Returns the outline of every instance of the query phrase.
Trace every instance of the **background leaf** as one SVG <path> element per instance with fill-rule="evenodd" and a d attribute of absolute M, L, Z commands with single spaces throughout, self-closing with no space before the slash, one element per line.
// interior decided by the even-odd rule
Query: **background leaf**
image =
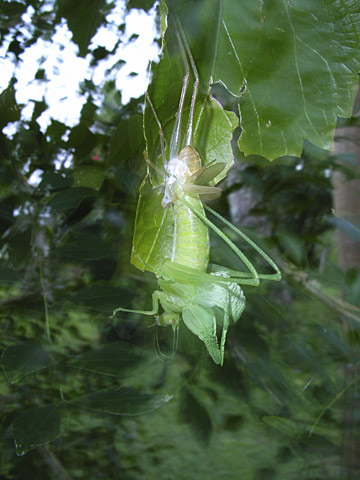
<path fill-rule="evenodd" d="M 162 396 L 149 394 L 138 391 L 128 387 L 115 387 L 87 395 L 71 401 L 71 405 L 78 407 L 96 411 L 118 415 L 123 415 L 128 416 L 146 414 L 160 407 L 169 401 L 171 397 L 167 395 Z"/>
<path fill-rule="evenodd" d="M 131 263 L 139 269 L 143 271 L 147 270 L 160 272 L 163 264 L 167 260 L 171 258 L 174 239 L 174 222 L 173 213 L 170 208 L 164 209 L 161 203 L 163 197 L 161 190 L 156 192 L 150 182 L 150 177 L 146 176 L 140 188 L 134 230 L 133 244 L 131 254 Z"/>
<path fill-rule="evenodd" d="M 314 4 L 312 0 L 300 0 L 296 2 L 277 0 L 270 2 L 259 3 L 248 0 L 237 2 L 226 0 L 222 2 L 211 1 L 178 3 L 172 0 L 168 0 L 169 11 L 177 13 L 187 33 L 191 51 L 204 82 L 209 78 L 209 69 L 214 81 L 223 84 L 238 100 L 242 132 L 238 147 L 247 155 L 258 154 L 272 160 L 283 155 L 301 156 L 304 137 L 319 147 L 332 149 L 337 116 L 349 117 L 357 90 L 360 65 L 360 6 L 356 0 L 328 0 Z M 220 6 L 220 10 L 216 21 L 214 14 Z M 199 39 L 199 31 L 207 33 Z"/>
<path fill-rule="evenodd" d="M 97 195 L 97 191 L 92 188 L 80 186 L 78 187 L 73 187 L 69 189 L 60 192 L 54 195 L 50 200 L 48 204 L 55 210 L 64 210 L 74 208 L 76 208 L 84 199 L 94 197 Z"/>
<path fill-rule="evenodd" d="M 21 380 L 24 376 L 50 366 L 53 362 L 48 352 L 39 344 L 17 344 L 19 345 L 8 346 L 3 352 L 1 358 L 1 366 L 3 369 L 9 382 L 15 383 Z"/>
<path fill-rule="evenodd" d="M 81 57 L 85 57 L 91 39 L 96 32 L 103 19 L 103 11 L 106 4 L 105 0 L 95 0 L 89 3 L 85 0 L 80 0 L 75 4 L 70 0 L 57 0 L 57 13 L 59 17 L 63 17 L 67 20 L 69 28 L 72 32 L 74 41 L 79 47 L 79 53 Z"/>
<path fill-rule="evenodd" d="M 139 365 L 145 361 L 144 355 L 141 355 L 140 350 L 136 349 L 136 353 L 134 350 L 134 346 L 130 346 L 125 343 L 118 342 L 114 342 L 103 345 L 94 350 L 85 353 L 71 360 L 70 365 L 79 368 L 91 371 L 105 375 L 117 376 L 122 377 L 126 377 L 132 374 L 132 370 L 135 370 Z"/>
<path fill-rule="evenodd" d="M 0 113 L 1 111 L 0 120 L 0 130 L 10 122 L 13 122 L 20 119 L 20 109 L 16 102 L 15 93 L 14 82 L 12 81 L 6 89 L 1 92 L 0 97 Z"/>
<path fill-rule="evenodd" d="M 14 421 L 12 425 L 13 434 L 15 442 L 17 455 L 22 456 L 30 450 L 39 446 L 55 440 L 63 433 L 65 425 L 65 418 L 62 410 L 54 406 L 47 406 L 45 407 L 33 407 L 22 412 Z"/>

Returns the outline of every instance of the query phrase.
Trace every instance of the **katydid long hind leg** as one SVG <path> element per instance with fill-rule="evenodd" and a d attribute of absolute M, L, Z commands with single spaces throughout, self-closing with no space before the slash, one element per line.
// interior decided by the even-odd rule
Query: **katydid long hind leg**
<path fill-rule="evenodd" d="M 256 269 L 244 253 L 242 253 L 234 243 L 217 227 L 204 215 L 192 206 L 183 196 L 180 200 L 190 209 L 206 224 L 225 241 L 228 245 L 237 255 L 243 262 L 249 270 L 253 277 L 247 279 L 242 277 L 241 280 L 235 277 L 231 279 L 234 283 L 240 283 L 245 285 L 249 285 L 258 286 L 260 282 L 258 273 Z M 225 279 L 222 281 L 231 281 L 229 279 Z"/>
<path fill-rule="evenodd" d="M 225 219 L 215 211 L 206 205 L 205 204 L 204 208 L 213 215 L 220 220 L 228 227 L 240 236 L 244 240 L 256 250 L 259 254 L 276 272 L 276 274 L 259 274 L 259 279 L 265 279 L 277 281 L 281 281 L 281 271 L 273 260 L 254 242 L 244 233 Z"/>
<path fill-rule="evenodd" d="M 260 279 L 265 279 L 277 281 L 281 280 L 281 272 L 273 260 L 245 234 L 238 229 L 216 212 L 209 207 L 205 205 L 205 209 L 212 213 L 217 218 L 234 231 L 257 251 L 276 272 L 275 274 L 259 274 L 253 264 L 223 232 L 210 221 L 207 217 L 197 210 L 192 207 L 192 205 L 183 198 L 180 200 L 189 208 L 205 223 L 216 233 L 222 238 L 244 263 L 251 274 L 250 279 L 245 279 L 250 275 L 240 271 L 238 276 L 233 270 L 234 277 L 224 280 L 245 285 L 249 285 L 258 286 L 260 282 Z"/>

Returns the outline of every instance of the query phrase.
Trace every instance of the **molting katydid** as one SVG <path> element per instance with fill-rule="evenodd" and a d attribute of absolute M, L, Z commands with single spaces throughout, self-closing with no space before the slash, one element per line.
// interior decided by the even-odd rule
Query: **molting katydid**
<path fill-rule="evenodd" d="M 151 311 L 131 310 L 120 307 L 114 310 L 113 315 L 120 311 L 155 316 L 155 323 L 159 326 L 172 326 L 176 339 L 181 321 L 205 344 L 208 352 L 216 364 L 223 364 L 226 338 L 229 325 L 239 319 L 245 307 L 245 297 L 240 285 L 258 286 L 261 279 L 280 280 L 281 274 L 275 263 L 246 235 L 202 202 L 217 198 L 221 193 L 221 189 L 213 185 L 225 176 L 229 165 L 215 159 L 202 167 L 200 157 L 194 147 L 194 118 L 199 87 L 199 75 L 182 27 L 178 21 L 175 30 L 185 70 L 179 102 L 169 146 L 169 161 L 166 157 L 166 144 L 162 126 L 149 94 L 146 94 L 147 105 L 158 128 L 161 156 L 160 166 L 147 158 L 148 171 L 140 190 L 133 244 L 132 262 L 138 269 L 152 271 L 158 278 L 158 289 L 152 294 L 152 307 Z M 209 228 L 219 235 L 244 263 L 249 271 L 241 272 L 214 265 L 209 266 Z M 255 249 L 274 270 L 274 274 L 259 274 L 253 264 L 223 232 L 206 217 L 205 209 L 221 221 Z M 193 84 L 186 130 L 182 136 L 182 123 L 191 75 L 193 75 Z M 150 242 L 144 227 L 145 222 L 149 222 L 152 229 Z M 153 174 L 160 180 L 155 187 L 152 183 Z M 225 119 L 227 114 L 216 102 L 216 108 L 221 108 Z M 151 226 L 152 214 L 155 220 Z"/>

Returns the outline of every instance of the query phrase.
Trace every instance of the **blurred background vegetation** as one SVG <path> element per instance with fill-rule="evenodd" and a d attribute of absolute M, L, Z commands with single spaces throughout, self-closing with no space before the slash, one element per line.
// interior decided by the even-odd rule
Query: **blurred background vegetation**
<path fill-rule="evenodd" d="M 86 98 L 78 124 L 70 127 L 53 118 L 43 132 L 37 120 L 48 107 L 45 101 L 36 101 L 31 119 L 25 119 L 15 96 L 15 78 L 0 95 L 0 278 L 1 361 L 3 369 L 0 379 L 0 479 L 70 479 L 139 479 L 154 480 L 239 478 L 243 480 L 360 479 L 359 394 L 360 299 L 359 196 L 360 177 L 358 104 L 351 119 L 338 125 L 335 152 L 327 152 L 305 142 L 302 158 L 282 157 L 272 162 L 257 156 L 242 157 L 234 143 L 235 165 L 221 186 L 225 192 L 213 208 L 250 234 L 274 258 L 284 273 L 280 284 L 263 283 L 258 289 L 245 288 L 247 307 L 239 322 L 229 330 L 224 367 L 214 365 L 198 339 L 181 327 L 178 350 L 172 362 L 164 365 L 155 358 L 152 319 L 124 313 L 110 319 L 115 306 L 148 309 L 156 281 L 152 274 L 143 274 L 129 265 L 138 189 L 144 175 L 142 117 L 143 96 L 124 105 L 112 79 L 103 84 L 100 91 L 89 79 L 82 84 L 81 92 Z M 11 37 L 6 53 L 16 62 L 21 62 L 21 54 L 41 36 L 50 36 L 62 15 L 79 35 L 73 37 L 84 57 L 90 39 L 115 4 L 99 0 L 92 3 L 92 24 L 82 21 L 86 2 L 77 2 L 79 10 L 69 8 L 71 1 L 46 2 L 29 0 L 1 2 L 0 27 L 3 39 Z M 212 238 L 212 261 L 230 266 L 233 258 L 217 238 Z M 31 5 L 34 9 L 28 35 L 21 34 L 22 16 Z M 226 91 L 219 86 L 213 91 L 228 109 L 236 109 Z M 173 338 L 166 328 L 159 332 L 162 349 L 170 351 Z M 126 8 L 151 9 L 153 1 L 130 0 Z M 93 50 L 93 65 L 110 52 Z M 48 82 L 40 65 L 36 79 Z M 246 245 L 238 244 L 251 258 L 253 254 Z M 36 171 L 38 182 L 30 181 Z M 101 107 L 96 100 L 101 95 Z"/>

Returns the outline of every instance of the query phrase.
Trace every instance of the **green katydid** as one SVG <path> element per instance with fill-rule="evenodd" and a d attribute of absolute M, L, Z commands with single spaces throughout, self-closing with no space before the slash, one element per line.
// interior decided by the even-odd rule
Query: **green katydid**
<path fill-rule="evenodd" d="M 229 325 L 239 319 L 245 307 L 245 297 L 240 285 L 259 286 L 260 279 L 281 280 L 281 272 L 269 256 L 246 235 L 202 202 L 217 198 L 222 192 L 214 184 L 227 167 L 225 163 L 213 161 L 202 167 L 199 154 L 193 147 L 194 116 L 199 86 L 199 75 L 184 33 L 179 22 L 176 23 L 176 33 L 185 70 L 179 103 L 169 147 L 169 160 L 166 159 L 166 145 L 162 126 L 149 95 L 146 95 L 147 106 L 151 111 L 158 128 L 162 163 L 163 169 L 147 158 L 148 171 L 140 190 L 133 244 L 132 262 L 138 269 L 152 271 L 158 278 L 158 289 L 152 293 L 152 307 L 151 311 L 132 310 L 120 307 L 114 310 L 113 315 L 120 311 L 154 316 L 157 326 L 172 326 L 176 339 L 181 320 L 205 345 L 215 364 L 223 365 L 226 337 Z M 222 238 L 247 267 L 248 272 L 241 272 L 214 265 L 209 266 L 209 228 Z M 274 274 L 259 274 L 253 264 L 223 232 L 206 217 L 205 209 L 251 245 L 274 270 Z M 141 246 L 144 242 L 141 219 L 146 203 L 151 203 L 154 198 L 161 213 L 160 223 L 155 225 L 156 230 L 145 258 L 141 254 Z M 194 78 L 186 131 L 182 140 L 182 121 L 191 73 Z M 152 184 L 150 169 L 162 180 L 155 188 Z M 222 331 L 218 339 L 218 328 Z M 154 247 L 158 255 L 154 257 Z"/>

